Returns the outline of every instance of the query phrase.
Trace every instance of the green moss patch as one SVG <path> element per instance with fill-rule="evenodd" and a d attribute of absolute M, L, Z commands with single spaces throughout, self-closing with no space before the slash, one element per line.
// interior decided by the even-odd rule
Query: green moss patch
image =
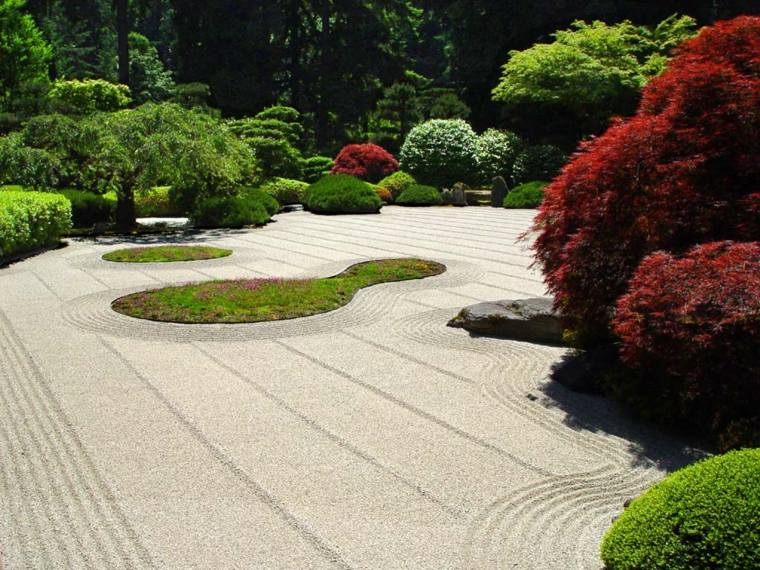
<path fill-rule="evenodd" d="M 104 260 L 115 262 L 140 263 L 149 263 L 195 261 L 225 257 L 232 254 L 232 250 L 218 248 L 206 246 L 168 246 L 140 247 L 118 250 L 103 255 Z"/>
<path fill-rule="evenodd" d="M 436 262 L 414 259 L 391 259 L 360 263 L 352 266 L 336 276 L 320 279 L 287 280 L 277 279 L 221 280 L 158 289 L 132 294 L 118 299 L 111 304 L 115 311 L 133 317 L 158 321 L 185 323 L 246 323 L 287 319 L 324 313 L 338 308 L 350 302 L 358 290 L 380 283 L 418 279 L 443 273 L 446 267 Z"/>

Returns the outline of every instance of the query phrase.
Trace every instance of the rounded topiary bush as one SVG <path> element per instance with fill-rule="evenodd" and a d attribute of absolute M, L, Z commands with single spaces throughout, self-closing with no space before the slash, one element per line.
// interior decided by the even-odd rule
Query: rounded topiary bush
<path fill-rule="evenodd" d="M 513 132 L 494 129 L 488 129 L 477 138 L 476 145 L 476 150 L 479 178 L 480 184 L 490 184 L 494 177 L 501 176 L 507 180 L 511 178 L 515 161 L 521 151 L 523 144 L 519 136 Z"/>
<path fill-rule="evenodd" d="M 601 546 L 601 556 L 608 570 L 675 570 L 760 569 L 760 449 L 749 449 L 707 459 L 677 471 L 633 501 L 606 534 Z"/>
<path fill-rule="evenodd" d="M 742 444 L 760 445 L 760 243 L 717 242 L 698 246 L 680 258 L 664 252 L 656 253 L 644 259 L 631 280 L 629 292 L 619 300 L 613 326 L 620 339 L 622 359 L 636 372 L 618 390 L 624 398 L 660 421 L 686 422 L 700 431 L 707 429 L 722 439 L 721 444 L 727 448 Z"/>
<path fill-rule="evenodd" d="M 401 168 L 411 174 L 422 183 L 434 185 L 438 187 L 450 187 L 457 182 L 473 183 L 478 176 L 477 161 L 477 136 L 470 125 L 462 119 L 447 120 L 434 119 L 417 126 L 410 131 L 400 151 Z"/>
<path fill-rule="evenodd" d="M 403 171 L 398 171 L 381 180 L 377 185 L 389 190 L 394 200 L 405 190 L 410 186 L 416 184 L 416 181 L 413 176 Z"/>
<path fill-rule="evenodd" d="M 344 147 L 337 156 L 331 171 L 334 174 L 346 174 L 360 178 L 369 182 L 375 183 L 398 170 L 398 162 L 393 155 L 378 145 L 369 143 L 365 144 L 351 144 Z"/>
<path fill-rule="evenodd" d="M 304 193 L 310 184 L 297 180 L 282 178 L 276 178 L 267 182 L 260 187 L 261 190 L 275 198 L 280 205 L 286 205 L 302 203 Z"/>
<path fill-rule="evenodd" d="M 416 184 L 409 187 L 397 198 L 396 202 L 398 205 L 411 206 L 429 206 L 442 204 L 442 197 L 440 192 L 435 188 L 431 186 L 419 185 Z"/>
<path fill-rule="evenodd" d="M 309 211 L 325 214 L 352 214 L 377 213 L 384 204 L 371 185 L 353 176 L 342 174 L 329 174 L 310 186 L 306 191 L 304 197 L 304 205 Z"/>
<path fill-rule="evenodd" d="M 533 145 L 525 148 L 518 154 L 514 160 L 511 174 L 512 182 L 517 185 L 536 180 L 551 180 L 557 175 L 567 159 L 567 155 L 558 147 L 551 145 Z"/>
<path fill-rule="evenodd" d="M 543 267 L 548 286 L 568 328 L 574 330 L 585 346 L 608 340 L 616 302 L 626 292 L 630 278 L 644 257 L 660 249 L 681 254 L 697 244 L 723 240 L 760 241 L 760 136 L 760 67 L 747 62 L 760 60 L 760 17 L 743 17 L 704 28 L 696 38 L 683 44 L 665 72 L 646 84 L 637 116 L 614 123 L 606 133 L 583 145 L 545 191 L 545 197 L 535 223 L 537 257 Z"/>

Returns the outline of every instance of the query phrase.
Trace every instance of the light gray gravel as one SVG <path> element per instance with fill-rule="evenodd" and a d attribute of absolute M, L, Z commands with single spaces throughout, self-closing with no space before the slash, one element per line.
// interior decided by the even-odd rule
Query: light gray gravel
<path fill-rule="evenodd" d="M 381 215 L 324 217 L 294 211 L 261 230 L 208 232 L 184 240 L 234 249 L 229 258 L 181 264 L 114 264 L 99 259 L 105 251 L 135 244 L 118 240 L 81 241 L 0 270 L 0 567 L 5 569 L 50 568 L 430 568 L 600 569 L 597 543 L 624 501 L 693 457 L 683 444 L 634 422 L 608 401 L 570 393 L 545 379 L 552 364 L 564 355 L 563 349 L 472 336 L 444 325 L 461 307 L 475 302 L 546 294 L 526 244 L 515 241 L 531 224 L 533 212 L 482 208 L 386 209 Z M 255 276 L 328 276 L 361 259 L 418 256 L 447 264 L 447 273 L 427 280 L 382 285 L 361 291 L 350 305 L 329 314 L 284 322 L 234 326 L 172 325 L 137 320 L 111 312 L 109 302 L 126 292 L 186 281 Z"/>

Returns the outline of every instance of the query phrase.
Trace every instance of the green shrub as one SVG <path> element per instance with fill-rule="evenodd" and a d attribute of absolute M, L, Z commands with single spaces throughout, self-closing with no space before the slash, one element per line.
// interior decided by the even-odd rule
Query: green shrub
<path fill-rule="evenodd" d="M 436 188 L 429 186 L 415 184 L 407 188 L 396 200 L 396 204 L 407 206 L 425 206 L 438 205 L 442 204 L 442 199 L 441 194 Z"/>
<path fill-rule="evenodd" d="M 508 180 L 511 176 L 515 161 L 522 149 L 523 143 L 519 136 L 513 132 L 494 129 L 488 129 L 478 137 L 476 144 L 476 152 L 480 183 L 489 185 L 494 177 L 501 176 Z"/>
<path fill-rule="evenodd" d="M 197 201 L 190 216 L 195 226 L 199 228 L 216 228 L 220 227 L 235 228 L 251 225 L 263 225 L 270 221 L 271 215 L 267 208 L 271 203 L 262 198 L 260 194 L 244 192 L 236 196 L 214 196 L 203 199 Z"/>
<path fill-rule="evenodd" d="M 243 188 L 240 193 L 241 197 L 250 202 L 251 201 L 261 204 L 270 216 L 277 214 L 281 209 L 281 205 L 273 196 L 259 188 Z"/>
<path fill-rule="evenodd" d="M 58 112 L 66 114 L 83 115 L 89 114 L 99 111 L 114 111 L 126 107 L 131 101 L 129 86 L 114 84 L 101 79 L 86 79 L 84 80 L 57 80 L 48 94 L 52 109 Z"/>
<path fill-rule="evenodd" d="M 91 168 L 92 158 L 99 149 L 99 120 L 79 120 L 59 114 L 49 114 L 31 118 L 24 126 L 20 134 L 21 140 L 24 146 L 47 151 L 55 161 L 55 175 L 58 187 L 66 188 L 70 187 L 92 189 L 96 185 L 91 183 L 91 178 L 94 173 Z"/>
<path fill-rule="evenodd" d="M 760 567 L 760 449 L 748 449 L 714 457 L 689 466 L 670 475 L 634 501 L 615 522 L 605 536 L 601 546 L 601 557 L 609 570 L 665 569 L 670 570 L 755 569 Z"/>
<path fill-rule="evenodd" d="M 256 160 L 259 170 L 264 178 L 280 177 L 294 179 L 300 179 L 303 174 L 303 159 L 300 152 L 284 138 L 272 138 L 257 136 L 243 139 L 251 149 Z"/>
<path fill-rule="evenodd" d="M 65 197 L 59 194 L 40 192 L 23 192 L 5 191 L 0 193 L 0 259 L 7 259 L 14 255 L 57 243 L 61 235 L 70 229 L 72 213 L 71 204 Z"/>
<path fill-rule="evenodd" d="M 116 207 L 116 197 L 113 193 L 106 195 L 100 195 L 87 191 L 72 189 L 67 189 L 59 192 L 71 202 L 73 226 L 79 228 L 88 228 L 98 224 L 112 222 Z"/>
<path fill-rule="evenodd" d="M 61 165 L 59 160 L 46 150 L 28 147 L 24 145 L 19 133 L 13 133 L 0 139 L 0 184 L 6 185 L 10 184 L 39 189 L 55 186 L 59 180 L 58 175 Z"/>
<path fill-rule="evenodd" d="M 303 179 L 308 183 L 313 183 L 317 181 L 325 175 L 329 173 L 335 163 L 332 158 L 324 156 L 315 156 L 305 159 L 303 166 Z"/>
<path fill-rule="evenodd" d="M 390 192 L 394 200 L 404 192 L 408 188 L 416 183 L 414 177 L 407 173 L 402 171 L 398 171 L 383 179 L 378 184 L 378 186 L 385 188 Z"/>
<path fill-rule="evenodd" d="M 567 156 L 558 148 L 552 145 L 534 145 L 527 147 L 519 154 L 515 160 L 512 171 L 512 184 L 517 185 L 536 180 L 552 180 L 558 173 L 567 160 Z"/>
<path fill-rule="evenodd" d="M 304 197 L 304 203 L 307 209 L 315 213 L 334 214 L 367 213 L 375 213 L 379 211 L 383 204 L 371 185 L 352 176 L 339 174 L 331 174 L 325 176 L 306 190 Z"/>
<path fill-rule="evenodd" d="M 409 133 L 400 151 L 400 163 L 401 169 L 410 173 L 421 183 L 430 184 L 440 187 L 450 187 L 457 182 L 464 182 L 470 184 L 477 181 L 477 136 L 470 125 L 462 119 L 447 120 L 435 119 L 417 126 Z"/>
<path fill-rule="evenodd" d="M 300 124 L 301 119 L 301 115 L 299 111 L 293 107 L 277 105 L 267 108 L 256 114 L 255 118 L 259 120 L 275 120 L 290 124 Z"/>
<path fill-rule="evenodd" d="M 135 206 L 138 217 L 180 217 L 185 215 L 183 208 L 173 200 L 174 193 L 171 190 L 171 186 L 158 186 L 145 191 L 140 191 L 135 194 Z"/>
<path fill-rule="evenodd" d="M 503 206 L 506 208 L 520 209 L 527 208 L 536 208 L 542 203 L 544 189 L 548 183 L 543 181 L 535 181 L 522 184 L 511 190 L 504 199 Z"/>
<path fill-rule="evenodd" d="M 308 183 L 297 180 L 282 178 L 276 178 L 267 182 L 259 188 L 263 191 L 274 198 L 281 205 L 299 204 L 303 202 L 303 197 L 304 193 L 309 186 Z"/>

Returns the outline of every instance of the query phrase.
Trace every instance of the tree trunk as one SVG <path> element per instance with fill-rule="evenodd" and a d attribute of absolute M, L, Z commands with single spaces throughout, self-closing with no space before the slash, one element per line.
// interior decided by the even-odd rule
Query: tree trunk
<path fill-rule="evenodd" d="M 130 82 L 129 63 L 129 49 L 128 42 L 129 30 L 128 7 L 128 0 L 114 0 L 116 11 L 117 37 L 118 49 L 118 71 L 119 83 L 129 86 Z"/>
<path fill-rule="evenodd" d="M 136 226 L 136 211 L 134 195 L 134 190 L 130 189 L 126 192 L 123 188 L 118 197 L 116 211 L 116 229 L 120 231 L 132 231 Z"/>
<path fill-rule="evenodd" d="M 322 0 L 321 5 L 320 16 L 321 28 L 319 42 L 320 53 L 319 88 L 319 92 L 316 127 L 316 142 L 320 151 L 324 153 L 328 140 L 328 94 L 328 77 L 330 42 L 330 4 L 329 0 Z"/>

